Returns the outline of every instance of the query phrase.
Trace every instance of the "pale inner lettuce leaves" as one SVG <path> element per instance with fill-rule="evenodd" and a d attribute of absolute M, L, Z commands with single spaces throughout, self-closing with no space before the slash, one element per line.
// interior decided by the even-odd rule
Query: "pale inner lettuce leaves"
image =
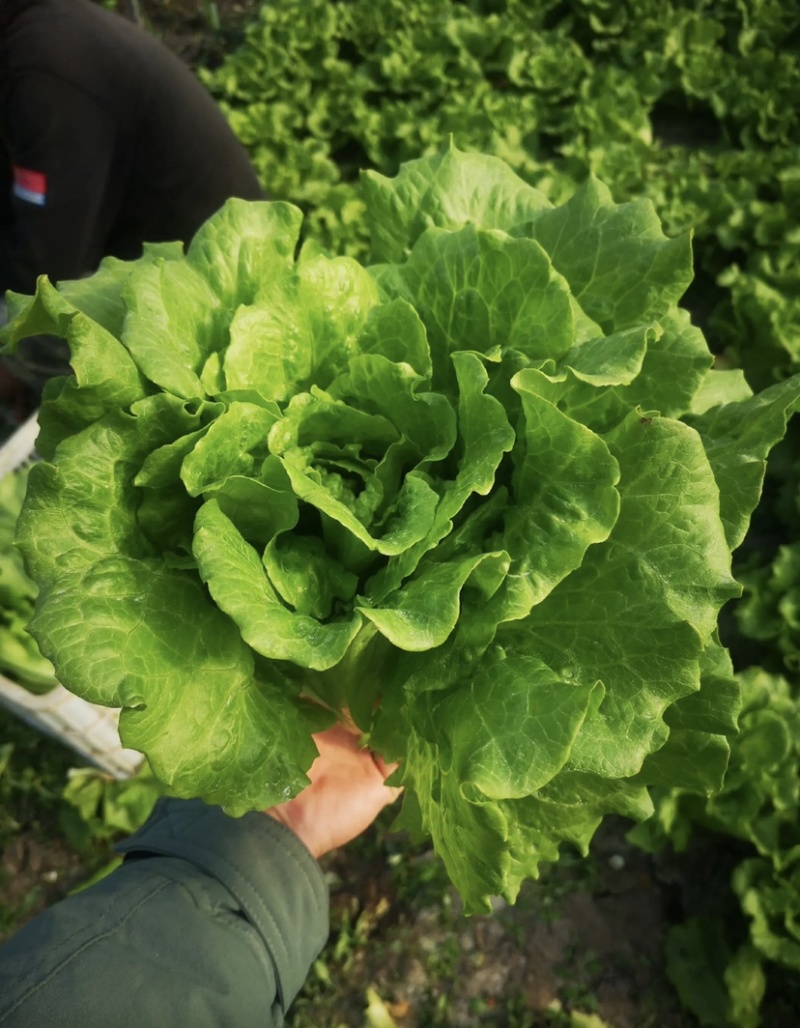
<path fill-rule="evenodd" d="M 200 509 L 195 522 L 194 552 L 200 573 L 218 607 L 233 620 L 245 641 L 259 654 L 277 660 L 285 660 L 317 670 L 324 670 L 339 662 L 358 631 L 359 619 L 355 613 L 344 619 L 320 621 L 287 605 L 272 582 L 258 552 L 244 540 L 231 521 L 222 513 L 214 500 L 210 500 Z"/>
<path fill-rule="evenodd" d="M 232 814 L 269 806 L 300 790 L 315 753 L 311 733 L 348 711 L 374 747 L 400 763 L 406 794 L 401 823 L 431 835 L 470 911 L 484 910 L 493 894 L 513 896 L 566 841 L 584 851 L 604 814 L 650 815 L 647 785 L 718 790 L 736 722 L 738 688 L 716 634 L 718 611 L 739 589 L 729 565 L 759 496 L 766 456 L 800 402 L 800 381 L 792 379 L 754 398 L 715 371 L 703 336 L 677 304 L 692 276 L 689 238 L 666 239 L 648 202 L 620 205 L 593 179 L 558 209 L 498 161 L 451 148 L 405 166 L 395 180 L 365 176 L 377 264 L 366 268 L 308 245 L 295 255 L 301 215 L 288 204 L 230 202 L 204 226 L 189 248 L 153 247 L 138 262 L 106 262 L 94 278 L 55 289 L 43 279 L 34 298 L 16 297 L 5 344 L 46 331 L 69 341 L 75 375 L 49 385 L 41 413 L 43 462 L 33 470 L 17 536 L 40 593 L 31 630 L 67 688 L 95 701 L 123 706 L 122 734 L 178 793 L 223 804 Z"/>
<path fill-rule="evenodd" d="M 346 366 L 347 357 L 360 353 L 356 341 L 372 307 L 377 304 L 377 289 L 372 277 L 356 262 L 347 258 L 330 259 L 318 256 L 300 260 L 290 274 L 266 278 L 252 305 L 239 307 L 230 324 L 230 342 L 223 359 L 224 374 L 228 389 L 256 389 L 266 398 L 282 402 L 322 381 L 329 381 L 335 371 Z"/>

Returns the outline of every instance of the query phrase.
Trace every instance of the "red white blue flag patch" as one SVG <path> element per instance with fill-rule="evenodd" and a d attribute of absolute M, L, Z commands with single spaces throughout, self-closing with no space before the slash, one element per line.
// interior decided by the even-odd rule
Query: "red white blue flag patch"
<path fill-rule="evenodd" d="M 13 165 L 13 195 L 22 200 L 41 206 L 46 205 L 46 177 L 43 173 Z"/>

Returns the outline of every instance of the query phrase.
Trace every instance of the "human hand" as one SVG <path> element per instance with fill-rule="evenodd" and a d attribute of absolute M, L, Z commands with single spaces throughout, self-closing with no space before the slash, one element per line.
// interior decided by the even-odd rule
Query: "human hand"
<path fill-rule="evenodd" d="M 387 766 L 369 750 L 361 747 L 356 731 L 340 724 L 313 736 L 320 755 L 307 773 L 312 783 L 292 800 L 271 808 L 265 812 L 295 832 L 314 856 L 318 857 L 350 841 L 366 829 L 385 806 L 397 799 L 403 789 L 385 786 L 384 781 L 397 765 Z"/>

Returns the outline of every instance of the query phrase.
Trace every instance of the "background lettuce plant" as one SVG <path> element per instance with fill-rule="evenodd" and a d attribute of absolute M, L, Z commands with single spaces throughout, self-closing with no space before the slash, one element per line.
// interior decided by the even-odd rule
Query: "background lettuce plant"
<path fill-rule="evenodd" d="M 765 965 L 793 972 L 800 971 L 799 890 L 797 863 L 800 846 L 800 708 L 796 686 L 785 678 L 754 667 L 739 676 L 742 688 L 742 710 L 723 789 L 711 798 L 678 789 L 654 791 L 655 817 L 632 831 L 633 840 L 651 850 L 661 849 L 667 841 L 679 852 L 686 849 L 697 827 L 750 844 L 753 851 L 734 867 L 731 882 L 746 920 L 747 930 L 738 936 L 720 917 L 707 913 L 672 929 L 667 942 L 667 968 L 684 1001 L 705 1024 L 751 1026 L 760 1025 L 759 1008 L 766 986 Z M 716 956 L 698 980 L 698 968 L 707 965 L 710 952 Z"/>
<path fill-rule="evenodd" d="M 302 213 L 286 203 L 229 202 L 190 243 L 151 247 L 138 262 L 106 261 L 94 277 L 54 288 L 42 278 L 34 298 L 13 297 L 7 345 L 43 330 L 68 339 L 74 375 L 49 383 L 41 410 L 40 463 L 32 470 L 18 537 L 40 591 L 31 630 L 65 686 L 91 700 L 122 707 L 122 741 L 145 752 L 156 775 L 178 792 L 225 804 L 232 813 L 269 805 L 300 789 L 315 752 L 310 733 L 348 711 L 376 749 L 402 762 L 403 824 L 430 834 L 469 910 L 486 909 L 491 895 L 508 897 L 567 841 L 584 850 L 603 815 L 614 810 L 640 820 L 652 814 L 649 785 L 711 794 L 721 786 L 739 708 L 739 689 L 716 629 L 719 609 L 740 591 L 729 568 L 759 494 L 767 455 L 800 400 L 800 380 L 790 379 L 754 397 L 739 373 L 715 371 L 702 334 L 677 305 L 692 276 L 689 235 L 667 239 L 648 201 L 618 205 L 594 178 L 558 208 L 494 158 L 459 153 L 453 148 L 407 164 L 395 179 L 365 175 L 374 262 L 367 267 L 308 243 L 297 253 Z"/>

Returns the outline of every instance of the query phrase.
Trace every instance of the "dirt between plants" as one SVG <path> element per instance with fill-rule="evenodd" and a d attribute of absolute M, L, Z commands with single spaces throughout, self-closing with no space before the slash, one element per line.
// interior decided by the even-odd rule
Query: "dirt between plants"
<path fill-rule="evenodd" d="M 37 831 L 21 831 L 10 840 L 3 850 L 0 859 L 0 943 L 25 923 L 53 903 L 63 898 L 87 877 L 85 861 L 67 846 L 57 835 L 44 841 Z"/>
<path fill-rule="evenodd" d="M 425 883 L 425 863 L 431 876 L 438 864 L 429 852 L 414 857 L 405 883 L 372 856 L 369 862 L 344 850 L 328 866 L 336 881 L 332 891 L 333 938 L 323 956 L 325 984 L 311 978 L 288 1021 L 295 1028 L 335 1028 L 366 1025 L 372 1028 L 422 1028 L 491 1025 L 525 1028 L 577 1024 L 570 1019 L 574 1010 L 597 1015 L 608 1028 L 687 1028 L 695 1022 L 681 1011 L 675 993 L 664 973 L 663 943 L 671 888 L 660 881 L 655 862 L 625 842 L 623 825 L 611 823 L 601 828 L 589 858 L 569 857 L 545 871 L 539 881 L 526 883 L 514 907 L 499 902 L 491 915 L 466 918 L 460 913 L 457 895 L 447 886 L 436 896 Z M 365 1015 L 366 997 L 372 996 L 372 1005 Z M 415 878 L 423 882 L 415 895 Z"/>

